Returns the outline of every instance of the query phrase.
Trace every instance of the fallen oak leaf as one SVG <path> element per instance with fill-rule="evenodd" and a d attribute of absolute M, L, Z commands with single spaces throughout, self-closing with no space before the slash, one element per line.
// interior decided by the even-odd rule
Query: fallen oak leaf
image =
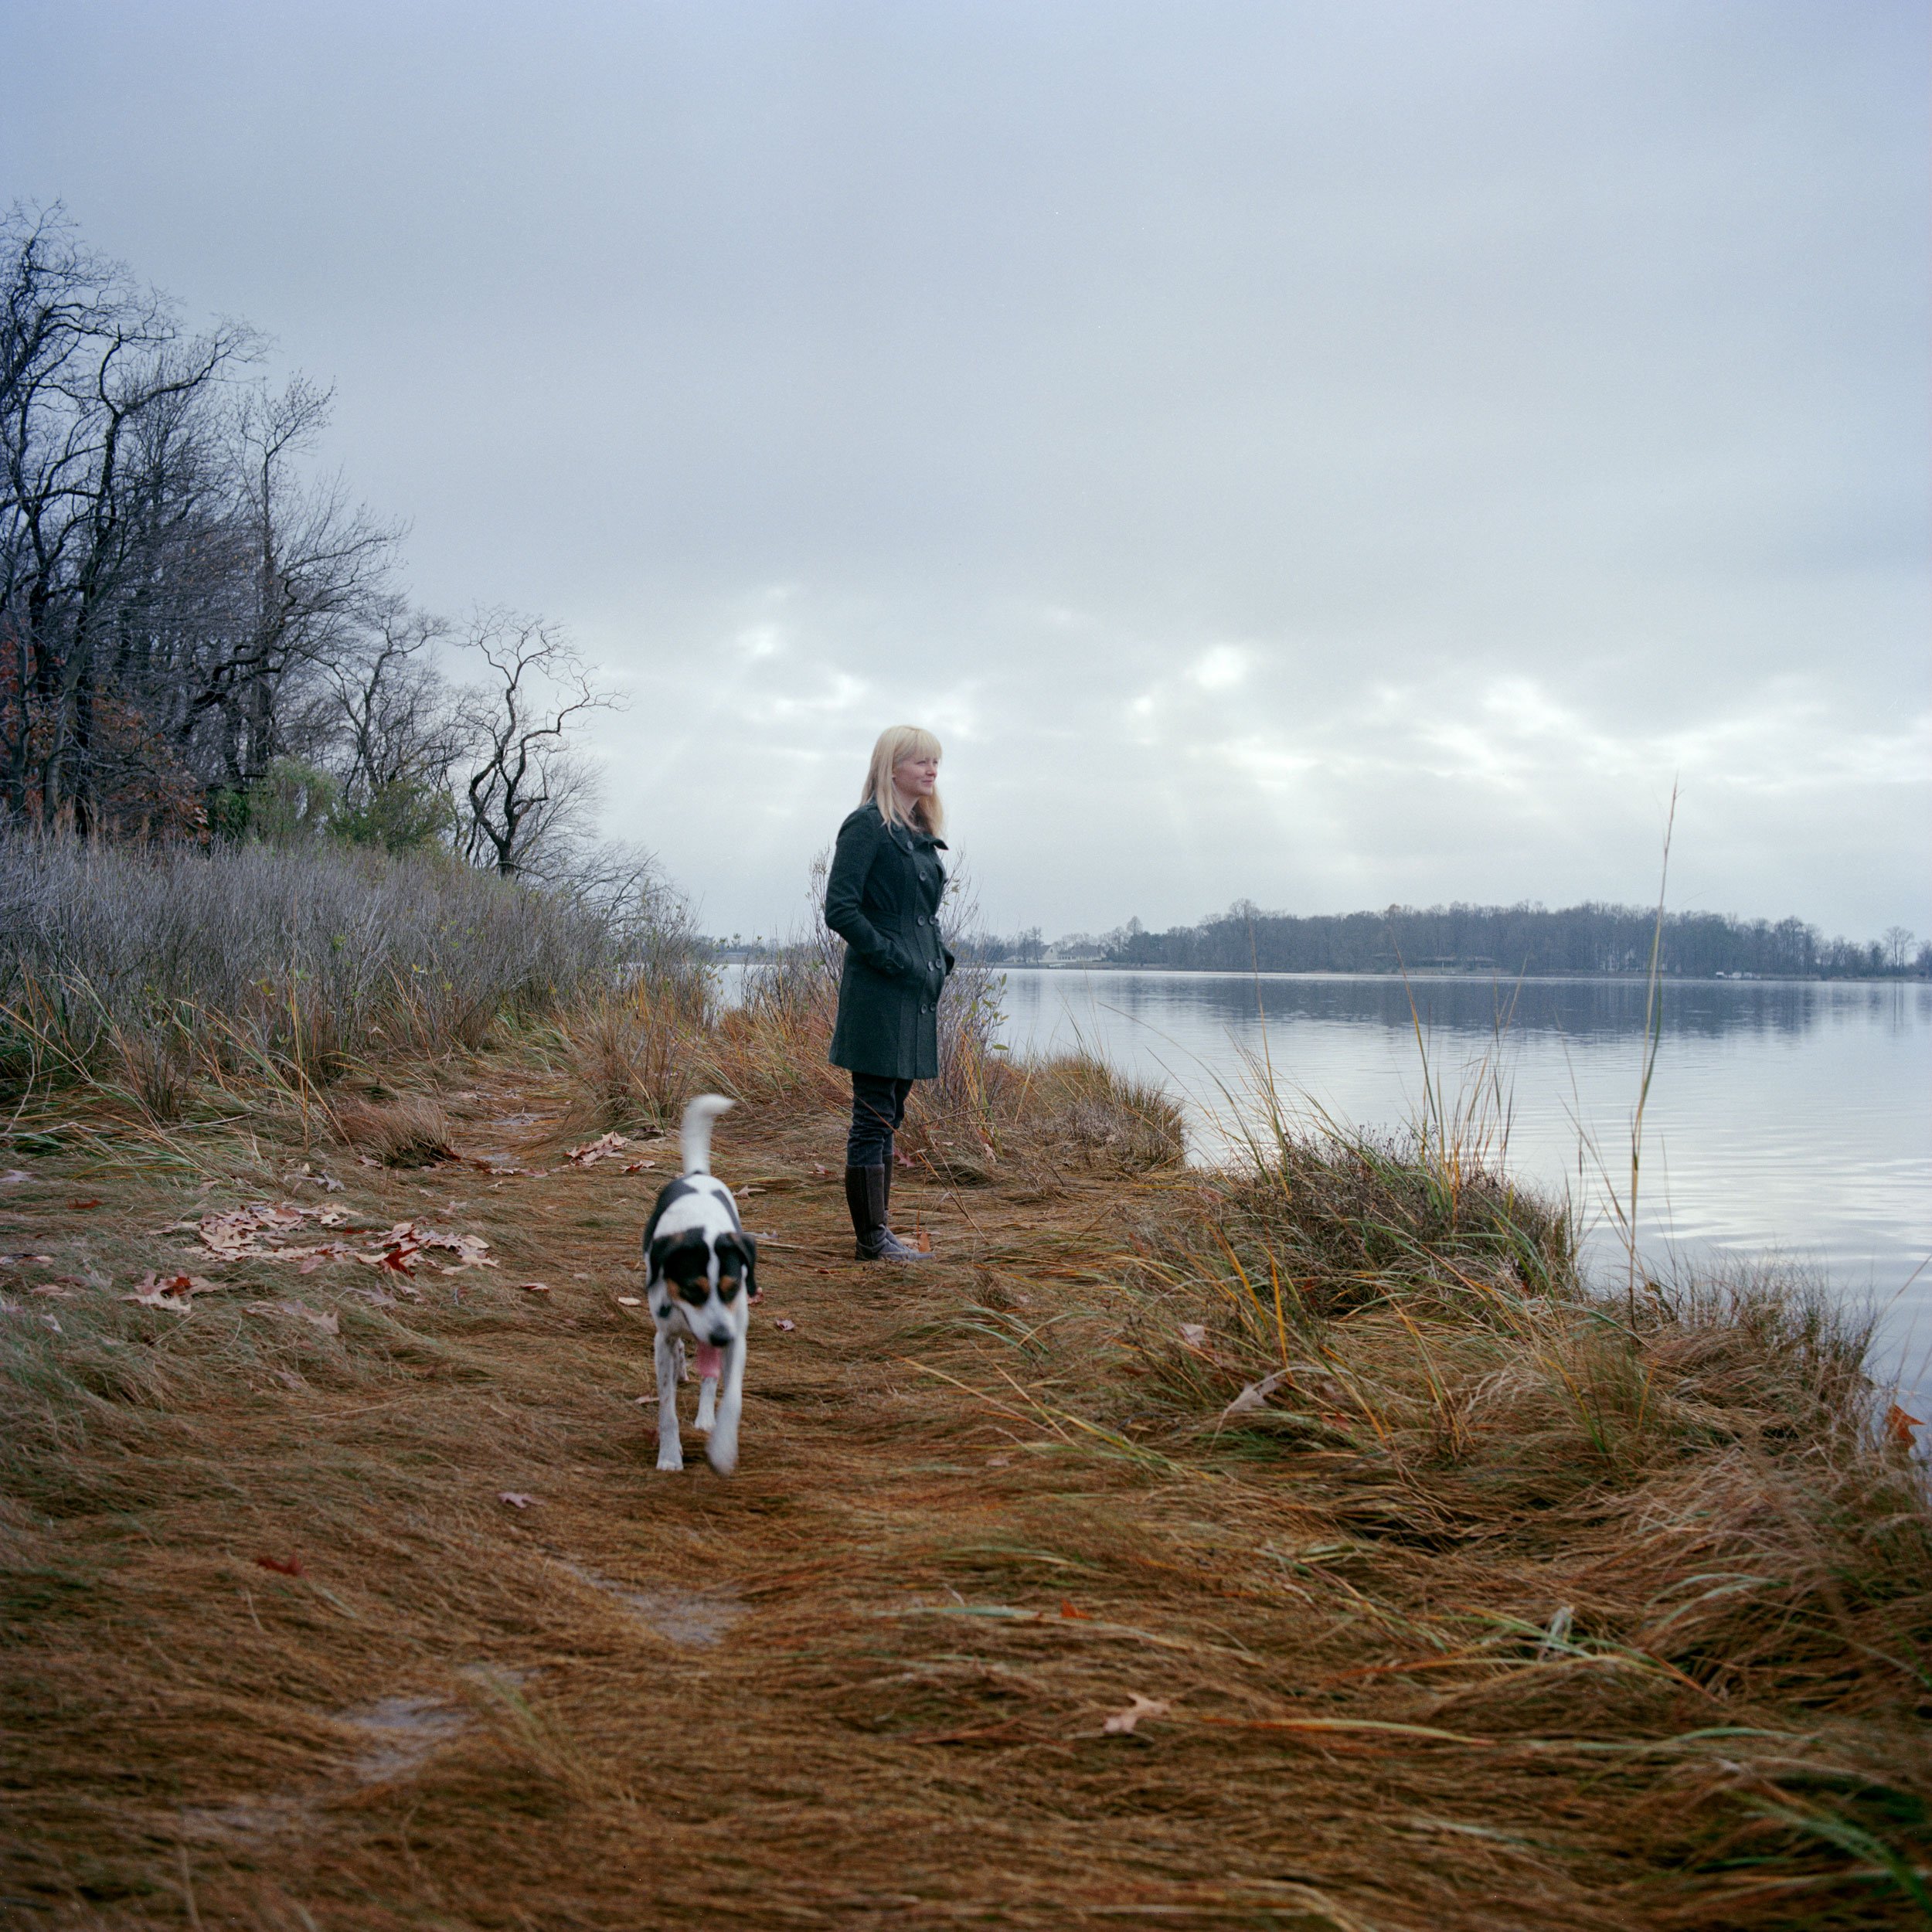
<path fill-rule="evenodd" d="M 624 1175 L 631 1175 L 655 1168 L 658 1163 L 652 1160 L 641 1160 L 626 1164 L 621 1171 Z"/>
<path fill-rule="evenodd" d="M 621 1307 L 633 1308 L 642 1305 L 642 1298 L 636 1296 L 621 1295 L 616 1298 L 617 1305 Z"/>
<path fill-rule="evenodd" d="M 610 1131 L 592 1142 L 568 1150 L 565 1158 L 572 1165 L 588 1167 L 603 1159 L 614 1158 L 630 1145 L 625 1136 Z"/>
<path fill-rule="evenodd" d="M 338 1240 L 309 1247 L 262 1250 L 264 1257 L 298 1263 L 299 1273 L 310 1274 L 327 1263 L 359 1258 L 347 1243 Z"/>
<path fill-rule="evenodd" d="M 258 1555 L 254 1560 L 257 1566 L 274 1573 L 292 1577 L 300 1577 L 305 1574 L 305 1567 L 298 1555 L 284 1559 L 266 1555 Z"/>
<path fill-rule="evenodd" d="M 348 1218 L 342 1210 L 330 1207 L 301 1207 L 286 1202 L 273 1204 L 259 1202 L 202 1216 L 199 1220 L 175 1224 L 196 1230 L 204 1247 L 226 1260 L 257 1256 L 278 1257 L 289 1251 L 264 1243 L 296 1230 L 307 1219 L 327 1226 L 338 1226 Z"/>
<path fill-rule="evenodd" d="M 791 1332 L 796 1330 L 796 1322 L 788 1318 L 779 1318 L 774 1320 L 774 1327 L 781 1332 Z"/>
<path fill-rule="evenodd" d="M 71 1200 L 66 1204 L 68 1209 L 73 1211 L 81 1211 L 97 1208 L 103 1204 L 101 1198 L 95 1197 L 89 1199 Z"/>
<path fill-rule="evenodd" d="M 290 1299 L 278 1302 L 257 1301 L 245 1304 L 246 1313 L 277 1315 L 304 1320 L 329 1335 L 339 1334 L 339 1319 L 334 1311 L 315 1311 L 299 1299 Z"/>
<path fill-rule="evenodd" d="M 526 1293 L 548 1296 L 553 1292 L 550 1287 L 546 1283 L 534 1281 L 515 1284 L 519 1291 Z"/>
<path fill-rule="evenodd" d="M 1063 1599 L 1059 1614 L 1063 1620 L 1093 1621 L 1092 1614 L 1079 1609 L 1069 1600 Z"/>
<path fill-rule="evenodd" d="M 424 1250 L 447 1250 L 458 1256 L 458 1267 L 496 1267 L 498 1264 L 488 1256 L 489 1243 L 480 1236 L 420 1227 L 413 1223 L 400 1223 L 378 1234 L 374 1247 L 353 1257 L 366 1264 L 406 1274 L 413 1273 L 413 1260 Z"/>
<path fill-rule="evenodd" d="M 1223 1413 L 1223 1418 L 1237 1414 L 1260 1411 L 1266 1407 L 1267 1397 L 1292 1379 L 1286 1369 L 1272 1372 L 1259 1380 L 1247 1386 L 1229 1403 Z"/>
<path fill-rule="evenodd" d="M 498 1494 L 498 1502 L 520 1511 L 526 1509 L 538 1501 L 533 1495 L 521 1492 L 504 1492 Z"/>
<path fill-rule="evenodd" d="M 185 1315 L 190 1311 L 192 1298 L 196 1293 L 216 1291 L 225 1286 L 185 1274 L 162 1277 L 151 1269 L 135 1286 L 134 1292 L 120 1298 L 144 1306 L 164 1309 L 169 1312 Z"/>
<path fill-rule="evenodd" d="M 32 1178 L 26 1170 L 12 1169 L 0 1173 L 0 1185 L 15 1185 L 26 1182 Z"/>
<path fill-rule="evenodd" d="M 1208 1331 L 1204 1324 L 1185 1323 L 1180 1325 L 1179 1332 L 1183 1344 L 1192 1349 L 1205 1349 L 1208 1342 Z"/>
<path fill-rule="evenodd" d="M 1130 1692 L 1130 1706 L 1106 1718 L 1103 1726 L 1104 1734 L 1133 1735 L 1138 1723 L 1145 1719 L 1168 1716 L 1172 1707 L 1168 1701 L 1149 1699 L 1139 1693 Z"/>

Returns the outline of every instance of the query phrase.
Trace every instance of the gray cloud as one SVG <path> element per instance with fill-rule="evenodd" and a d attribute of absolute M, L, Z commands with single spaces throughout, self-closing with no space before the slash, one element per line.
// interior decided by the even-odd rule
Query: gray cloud
<path fill-rule="evenodd" d="M 1647 895 L 1672 774 L 1685 784 L 1676 875 L 1685 903 L 1931 930 L 1926 375 L 1926 15 L 1917 5 L 1117 4 L 433 7 L 38 6 L 15 0 L 10 66 L 36 78 L 0 131 L 0 185 L 67 199 L 90 235 L 201 311 L 243 313 L 277 333 L 286 360 L 340 385 L 335 450 L 357 488 L 416 520 L 410 553 L 427 602 L 509 601 L 563 616 L 634 698 L 604 738 L 612 825 L 658 845 L 719 927 L 769 927 L 784 919 L 882 723 L 928 717 L 946 736 L 956 826 L 995 920 L 1061 927 L 1193 917 L 1240 894 L 1304 911 L 1404 900 Z"/>

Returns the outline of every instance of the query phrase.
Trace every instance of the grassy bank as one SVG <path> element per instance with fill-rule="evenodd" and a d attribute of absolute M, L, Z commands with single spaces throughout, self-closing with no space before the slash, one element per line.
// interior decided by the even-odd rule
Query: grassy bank
<path fill-rule="evenodd" d="M 828 975 L 801 957 L 721 1014 L 688 975 L 588 968 L 499 999 L 489 1027 L 315 1063 L 257 1034 L 254 1059 L 192 1058 L 165 1117 L 132 1089 L 115 1045 L 18 1063 L 0 1191 L 4 1900 L 19 1923 L 66 1927 L 992 1924 L 1440 1927 L 1895 1926 L 1925 1916 L 1932 1539 L 1921 1467 L 1884 1428 L 1853 1332 L 1825 1305 L 1769 1282 L 1683 1283 L 1605 1304 L 1578 1281 L 1567 1219 L 1456 1147 L 1280 1131 L 1226 1172 L 1184 1167 L 1173 1109 L 1089 1060 L 1009 1066 L 963 1000 L 947 1081 L 922 1093 L 894 1205 L 938 1250 L 916 1270 L 854 1266 L 838 1189 L 839 1088 L 823 1066 Z M 654 1471 L 647 1326 L 631 1307 L 637 1229 L 673 1154 L 660 1130 L 695 1087 L 736 1093 L 716 1154 L 766 1246 L 739 1478 Z"/>

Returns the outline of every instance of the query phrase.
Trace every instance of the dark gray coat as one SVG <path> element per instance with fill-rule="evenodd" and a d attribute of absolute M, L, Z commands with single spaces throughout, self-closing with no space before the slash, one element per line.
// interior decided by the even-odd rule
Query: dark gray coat
<path fill-rule="evenodd" d="M 938 1073 L 937 1009 L 941 990 L 955 961 L 939 937 L 938 911 L 946 876 L 937 855 L 944 844 L 930 835 L 886 823 L 876 806 L 869 802 L 849 815 L 840 828 L 828 879 L 824 915 L 829 927 L 847 942 L 830 1059 L 832 1064 L 856 1072 L 899 1079 L 930 1079 Z"/>

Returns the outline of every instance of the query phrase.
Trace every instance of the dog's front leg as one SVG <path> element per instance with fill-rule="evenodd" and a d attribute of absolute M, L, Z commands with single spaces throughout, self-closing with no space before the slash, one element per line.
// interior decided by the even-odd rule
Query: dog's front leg
<path fill-rule="evenodd" d="M 679 1471 L 683 1466 L 677 1410 L 678 1387 L 682 1368 L 682 1351 L 676 1342 L 660 1332 L 655 1342 L 655 1361 L 658 1400 L 657 1468 L 662 1471 Z"/>
<path fill-rule="evenodd" d="M 733 1473 L 737 1461 L 739 1427 L 747 1338 L 740 1335 L 727 1348 L 722 1393 L 705 1451 L 713 1469 L 722 1475 Z"/>
<path fill-rule="evenodd" d="M 699 1404 L 694 1423 L 695 1430 L 702 1434 L 708 1434 L 714 1428 L 718 1381 L 716 1376 L 708 1376 L 701 1381 Z"/>

